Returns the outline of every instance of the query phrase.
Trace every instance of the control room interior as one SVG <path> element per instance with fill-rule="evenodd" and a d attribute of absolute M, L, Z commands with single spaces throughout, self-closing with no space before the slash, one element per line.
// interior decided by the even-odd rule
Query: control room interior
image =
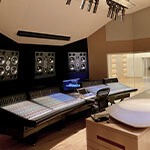
<path fill-rule="evenodd" d="M 0 127 L 0 149 L 7 150 L 36 150 L 87 150 L 86 124 L 86 120 L 91 114 L 91 106 L 94 99 L 89 102 L 81 96 L 77 97 L 79 93 L 77 89 L 84 87 L 88 89 L 87 84 L 91 87 L 105 84 L 104 79 L 117 79 L 119 84 L 133 88 L 124 99 L 129 99 L 149 89 L 150 85 L 150 20 L 148 16 L 150 16 L 150 0 L 118 0 L 118 3 L 125 1 L 130 4 L 129 8 L 125 8 L 125 14 L 121 13 L 115 18 L 108 15 L 109 11 L 107 0 L 94 0 L 94 2 L 89 0 L 48 0 L 42 1 L 38 0 L 34 1 L 4 0 L 0 0 L 0 64 L 0 118 L 3 123 Z M 28 123 L 28 119 L 19 116 L 12 112 L 8 112 L 9 106 L 20 102 L 24 102 L 35 105 L 39 105 L 45 108 L 45 112 L 50 116 L 38 120 L 32 119 Z M 42 98 L 51 95 L 58 93 L 66 98 L 73 97 L 78 99 L 84 99 L 84 104 L 80 102 L 78 106 L 74 100 L 73 106 L 67 106 L 68 109 L 61 111 L 56 109 L 53 116 L 49 111 L 49 107 L 38 103 Z M 65 81 L 79 79 L 80 87 L 65 90 L 63 86 Z M 88 4 L 91 2 L 92 6 L 91 10 L 87 10 Z M 79 7 L 84 2 L 88 3 L 82 9 Z M 97 10 L 93 13 L 94 5 L 98 6 Z M 120 99 L 116 101 L 116 103 L 120 102 Z M 20 136 L 24 138 L 20 141 Z M 55 110 L 55 107 L 51 111 Z"/>

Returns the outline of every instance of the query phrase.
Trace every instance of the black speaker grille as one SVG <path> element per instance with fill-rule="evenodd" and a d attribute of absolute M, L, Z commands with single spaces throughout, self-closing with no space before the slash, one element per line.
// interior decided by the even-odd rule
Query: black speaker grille
<path fill-rule="evenodd" d="M 14 80 L 18 78 L 18 67 L 19 55 L 19 51 L 14 51 L 4 50 L 0 50 L 0 81 L 9 80 Z"/>
<path fill-rule="evenodd" d="M 68 65 L 69 67 L 68 68 L 70 72 L 83 72 L 87 71 L 87 53 L 85 52 L 68 52 Z"/>
<path fill-rule="evenodd" d="M 55 74 L 55 52 L 35 52 L 35 78 L 40 78 L 51 77 L 55 76 L 56 72 Z"/>

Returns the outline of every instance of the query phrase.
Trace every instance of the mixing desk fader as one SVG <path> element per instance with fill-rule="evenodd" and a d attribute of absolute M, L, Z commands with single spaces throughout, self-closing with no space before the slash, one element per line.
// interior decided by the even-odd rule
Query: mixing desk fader
<path fill-rule="evenodd" d="M 85 101 L 79 98 L 76 98 L 72 96 L 65 94 L 59 92 L 59 93 L 50 94 L 50 95 L 37 98 L 33 99 L 32 100 L 37 103 L 52 109 L 54 111 L 61 111 L 71 108 L 75 106 L 81 105 L 81 104 L 85 103 Z"/>
<path fill-rule="evenodd" d="M 119 82 L 116 82 L 112 83 L 107 83 L 107 85 L 110 89 L 110 95 L 112 95 L 118 93 L 132 92 L 137 90 L 137 89 L 130 87 Z"/>
<path fill-rule="evenodd" d="M 17 103 L 16 103 L 2 107 L 1 108 L 20 117 L 25 119 L 37 122 L 42 119 L 43 119 L 48 116 L 52 113 L 52 109 L 49 109 L 45 107 L 29 101 L 22 101 Z"/>

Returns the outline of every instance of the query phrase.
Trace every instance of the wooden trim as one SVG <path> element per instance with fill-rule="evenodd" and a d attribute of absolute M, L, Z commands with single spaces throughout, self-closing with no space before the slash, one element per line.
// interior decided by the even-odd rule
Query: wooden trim
<path fill-rule="evenodd" d="M 105 138 L 98 135 L 97 134 L 97 139 L 105 142 L 119 148 L 123 150 L 125 150 L 125 146 L 110 140 Z"/>

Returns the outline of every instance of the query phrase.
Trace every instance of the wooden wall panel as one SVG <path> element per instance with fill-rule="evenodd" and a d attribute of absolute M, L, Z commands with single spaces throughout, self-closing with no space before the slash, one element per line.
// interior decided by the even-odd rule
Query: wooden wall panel
<path fill-rule="evenodd" d="M 138 39 L 133 41 L 133 51 L 136 52 L 148 52 L 146 51 L 150 52 L 150 38 L 144 38 L 142 39 Z"/>
<path fill-rule="evenodd" d="M 125 52 L 132 52 L 133 50 L 133 41 L 132 40 L 129 40 L 125 41 L 112 41 L 106 42 L 107 47 L 106 45 L 107 53 L 118 53 L 122 52 L 120 53 Z"/>
<path fill-rule="evenodd" d="M 106 53 L 107 55 L 106 46 L 106 40 L 105 27 L 102 28 L 96 32 L 87 39 L 88 43 L 89 65 L 89 77 L 91 80 L 95 80 L 100 79 L 107 76 L 107 58 Z"/>
<path fill-rule="evenodd" d="M 108 77 L 107 60 L 107 54 L 110 53 L 116 53 L 129 52 L 133 52 L 133 42 L 132 40 L 120 41 L 106 41 L 106 34 L 105 27 L 102 28 L 89 37 L 88 36 L 87 42 L 88 40 L 89 65 L 89 76 L 90 80 L 96 80 L 101 79 L 107 77 Z"/>

